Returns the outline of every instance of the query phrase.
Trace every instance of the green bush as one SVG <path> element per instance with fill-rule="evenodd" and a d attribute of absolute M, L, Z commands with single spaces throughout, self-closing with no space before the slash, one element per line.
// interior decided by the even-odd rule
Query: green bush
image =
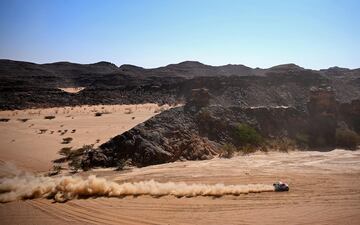
<path fill-rule="evenodd" d="M 336 144 L 339 148 L 340 147 L 348 149 L 356 149 L 357 145 L 360 143 L 359 136 L 353 131 L 346 129 L 337 129 L 336 132 Z"/>
<path fill-rule="evenodd" d="M 263 140 L 261 135 L 253 128 L 246 124 L 240 124 L 236 126 L 235 131 L 235 135 L 234 133 L 235 138 L 235 142 L 239 144 L 244 146 L 249 145 L 253 145 L 257 146 L 261 144 Z"/>
<path fill-rule="evenodd" d="M 222 158 L 232 158 L 234 154 L 237 150 L 235 146 L 232 144 L 227 143 L 223 145 L 221 149 L 221 152 L 219 156 Z"/>

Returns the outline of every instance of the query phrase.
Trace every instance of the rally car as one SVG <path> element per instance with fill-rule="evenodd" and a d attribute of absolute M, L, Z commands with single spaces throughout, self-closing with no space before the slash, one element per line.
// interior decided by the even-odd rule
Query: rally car
<path fill-rule="evenodd" d="M 289 191 L 289 187 L 287 183 L 284 183 L 280 181 L 277 182 L 273 184 L 273 185 L 275 189 L 276 193 L 277 192 Z"/>

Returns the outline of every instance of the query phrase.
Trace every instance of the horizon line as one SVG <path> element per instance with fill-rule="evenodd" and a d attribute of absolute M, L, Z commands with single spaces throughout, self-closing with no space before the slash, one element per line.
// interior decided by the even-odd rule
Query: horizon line
<path fill-rule="evenodd" d="M 244 64 L 236 63 L 220 64 L 216 64 L 216 65 L 204 63 L 200 61 L 194 60 L 186 60 L 175 63 L 170 63 L 165 65 L 153 67 L 146 67 L 135 64 L 128 63 L 118 64 L 110 61 L 102 60 L 96 62 L 88 63 L 84 63 L 68 61 L 64 60 L 65 61 L 55 61 L 42 63 L 42 62 L 29 61 L 14 59 L 4 58 L 0 58 L 0 61 L 11 61 L 29 63 L 40 65 L 52 64 L 61 63 L 68 63 L 82 65 L 91 65 L 99 63 L 106 63 L 113 64 L 117 67 L 119 68 L 126 65 L 139 67 L 145 69 L 155 69 L 164 67 L 172 65 L 177 65 L 179 64 L 188 62 L 199 63 L 206 66 L 219 67 L 232 65 L 233 66 L 243 66 L 247 67 L 251 69 L 270 69 L 274 67 L 285 65 L 293 65 L 297 66 L 306 70 L 311 70 L 318 71 L 325 70 L 333 68 L 347 69 L 351 70 L 355 70 L 360 69 L 360 67 L 353 67 L 353 68 L 334 65 L 327 68 L 323 68 L 317 69 L 304 67 L 298 64 L 291 62 L 279 64 L 268 67 L 257 67 L 259 66 L 254 67 L 248 66 Z"/>

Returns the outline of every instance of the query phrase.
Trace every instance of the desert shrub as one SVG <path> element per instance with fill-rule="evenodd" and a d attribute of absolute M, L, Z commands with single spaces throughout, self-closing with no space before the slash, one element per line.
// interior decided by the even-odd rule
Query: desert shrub
<path fill-rule="evenodd" d="M 222 158 L 232 158 L 234 154 L 237 150 L 235 146 L 232 144 L 227 143 L 223 145 L 221 149 L 221 152 L 219 156 Z"/>
<path fill-rule="evenodd" d="M 40 129 L 39 131 L 41 132 L 38 134 L 42 134 L 46 133 L 47 129 Z"/>
<path fill-rule="evenodd" d="M 357 145 L 360 143 L 359 136 L 355 132 L 348 129 L 337 129 L 336 132 L 336 144 L 339 148 L 340 147 L 348 149 L 356 149 Z"/>
<path fill-rule="evenodd" d="M 79 156 L 83 154 L 83 153 L 94 149 L 94 145 L 92 144 L 90 145 L 83 145 L 81 148 L 71 151 L 71 156 Z"/>
<path fill-rule="evenodd" d="M 60 165 L 53 165 L 53 167 L 51 171 L 49 171 L 48 175 L 50 176 L 54 176 L 59 174 L 61 172 L 62 168 Z"/>
<path fill-rule="evenodd" d="M 133 113 L 133 109 L 131 108 L 125 108 L 125 109 L 124 113 L 127 114 L 132 114 Z"/>
<path fill-rule="evenodd" d="M 11 120 L 7 118 L 0 118 L 0 122 L 7 122 Z"/>
<path fill-rule="evenodd" d="M 282 138 L 284 139 L 279 139 L 281 140 L 277 143 L 279 143 L 279 148 L 278 146 L 279 151 L 284 152 L 289 152 L 287 151 L 295 149 L 295 144 L 293 140 L 286 138 Z"/>
<path fill-rule="evenodd" d="M 124 170 L 125 167 L 131 165 L 131 160 L 129 159 L 125 160 L 127 159 L 121 159 L 117 161 L 116 166 L 116 170 L 119 171 Z"/>
<path fill-rule="evenodd" d="M 261 144 L 262 142 L 262 136 L 253 128 L 246 124 L 238 124 L 235 129 L 234 135 L 235 139 L 236 142 L 240 144 L 245 146 L 248 145 L 255 145 L 257 146 Z"/>
<path fill-rule="evenodd" d="M 63 147 L 63 149 L 62 147 L 58 153 L 61 155 L 68 157 L 70 155 L 72 147 Z"/>
<path fill-rule="evenodd" d="M 68 161 L 69 168 L 74 172 L 76 172 L 80 169 L 83 169 L 85 172 L 88 168 L 83 165 L 82 161 L 82 157 L 84 153 L 88 151 L 93 150 L 94 145 L 83 145 L 83 147 L 70 151 L 70 152 L 66 158 L 66 161 Z"/>
<path fill-rule="evenodd" d="M 62 144 L 69 144 L 73 139 L 74 138 L 68 137 L 64 138 L 63 139 Z"/>
<path fill-rule="evenodd" d="M 122 159 L 118 161 L 117 160 L 116 166 L 116 170 L 119 171 L 123 170 L 125 166 L 126 166 L 125 161 L 126 160 Z"/>
<path fill-rule="evenodd" d="M 301 148 L 307 148 L 309 145 L 309 136 L 307 134 L 299 133 L 297 135 L 296 133 L 295 139 L 297 146 L 299 146 Z"/>
<path fill-rule="evenodd" d="M 96 112 L 95 115 L 97 117 L 102 116 L 104 114 L 110 114 L 110 112 L 106 111 L 102 111 L 104 112 Z"/>
<path fill-rule="evenodd" d="M 69 167 L 73 172 L 77 172 L 82 167 L 81 160 L 79 157 L 75 157 L 77 158 L 74 158 L 68 163 Z"/>
<path fill-rule="evenodd" d="M 262 144 L 259 149 L 261 152 L 268 152 L 268 146 L 266 144 Z"/>
<path fill-rule="evenodd" d="M 238 150 L 244 154 L 248 154 L 256 152 L 256 148 L 252 145 L 251 144 L 247 144 L 243 146 Z"/>
<path fill-rule="evenodd" d="M 26 122 L 30 119 L 26 118 L 22 118 L 24 119 L 18 119 L 18 121 L 22 122 Z"/>
<path fill-rule="evenodd" d="M 159 108 L 155 109 L 154 112 L 155 113 L 161 113 L 167 110 L 168 108 L 168 106 L 166 105 L 159 106 L 158 104 Z"/>
<path fill-rule="evenodd" d="M 44 119 L 46 119 L 51 120 L 55 118 L 55 116 L 45 116 Z"/>
<path fill-rule="evenodd" d="M 282 152 L 287 152 L 296 148 L 296 146 L 295 141 L 292 140 L 288 138 L 276 138 L 278 139 L 274 139 L 267 142 L 267 144 L 271 149 L 276 150 Z"/>
<path fill-rule="evenodd" d="M 95 115 L 95 117 L 99 117 L 102 116 L 103 113 L 99 112 L 96 112 Z"/>

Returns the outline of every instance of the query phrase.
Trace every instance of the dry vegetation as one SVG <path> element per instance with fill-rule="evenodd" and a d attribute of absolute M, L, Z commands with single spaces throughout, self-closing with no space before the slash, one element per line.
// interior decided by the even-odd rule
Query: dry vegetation
<path fill-rule="evenodd" d="M 336 145 L 339 147 L 348 149 L 355 150 L 360 143 L 360 136 L 356 133 L 353 131 L 345 129 L 337 129 L 336 132 Z"/>
<path fill-rule="evenodd" d="M 22 119 L 17 119 L 18 121 L 22 122 L 26 122 L 30 119 L 26 118 L 20 118 Z"/>
<path fill-rule="evenodd" d="M 125 114 L 132 114 L 134 112 L 132 108 L 125 108 L 124 111 Z"/>
<path fill-rule="evenodd" d="M 65 137 L 67 138 L 63 138 L 62 143 L 63 144 L 68 144 L 74 139 L 71 137 Z"/>
<path fill-rule="evenodd" d="M 231 143 L 226 143 L 220 148 L 220 152 L 219 157 L 224 158 L 231 158 L 237 154 L 250 154 L 259 151 L 264 152 L 268 152 L 269 150 L 282 152 L 286 152 L 297 149 L 298 147 L 296 140 L 292 140 L 288 138 L 284 137 L 285 138 L 267 139 L 264 138 L 256 131 L 257 130 L 246 124 L 240 124 L 235 128 L 234 138 L 234 142 L 238 145 L 236 146 Z M 307 142 L 305 138 L 299 136 L 299 142 L 304 143 L 307 147 Z"/>

